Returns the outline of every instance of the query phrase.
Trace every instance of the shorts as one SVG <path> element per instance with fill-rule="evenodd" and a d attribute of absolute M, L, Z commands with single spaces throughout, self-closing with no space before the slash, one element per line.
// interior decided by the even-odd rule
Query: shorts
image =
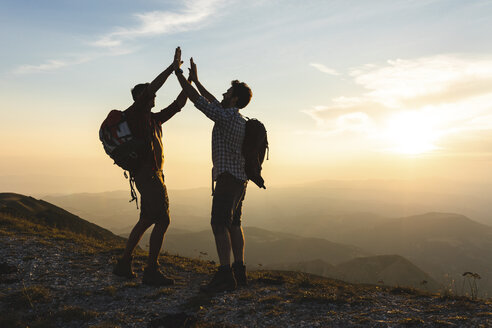
<path fill-rule="evenodd" d="M 212 210 L 211 225 L 222 225 L 228 227 L 232 225 L 237 226 L 241 226 L 241 222 L 242 206 L 245 195 L 247 184 L 247 182 L 236 178 L 229 173 L 226 172 L 219 175 L 216 181 L 216 185 L 213 196 Z"/>
<path fill-rule="evenodd" d="M 151 172 L 153 171 L 140 171 L 135 177 L 135 182 L 138 190 L 141 196 L 141 205 L 140 220 L 156 223 L 165 223 L 169 224 L 170 220 L 169 209 L 169 200 L 162 170 Z"/>

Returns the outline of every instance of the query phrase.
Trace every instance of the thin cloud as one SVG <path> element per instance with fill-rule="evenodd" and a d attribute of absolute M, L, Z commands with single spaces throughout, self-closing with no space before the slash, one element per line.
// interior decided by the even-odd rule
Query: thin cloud
<path fill-rule="evenodd" d="M 18 74 L 36 73 L 49 71 L 58 69 L 70 65 L 67 62 L 59 60 L 48 60 L 47 62 L 39 65 L 23 65 L 17 68 L 14 72 Z"/>
<path fill-rule="evenodd" d="M 364 95 L 389 107 L 397 107 L 404 106 L 407 101 L 417 98 L 439 94 L 445 95 L 447 91 L 461 85 L 469 85 L 478 81 L 492 79 L 492 60 L 488 59 L 461 58 L 456 56 L 444 55 L 437 56 L 408 60 L 401 59 L 391 60 L 383 67 L 368 66 L 361 69 L 352 70 L 350 75 L 354 77 L 355 82 L 370 91 Z M 478 92 L 482 94 L 483 90 Z"/>
<path fill-rule="evenodd" d="M 318 127 L 325 128 L 333 126 L 338 119 L 340 117 L 356 113 L 363 113 L 366 117 L 378 118 L 388 113 L 388 109 L 378 103 L 372 102 L 371 100 L 364 97 L 339 97 L 332 100 L 332 104 L 328 106 L 324 105 L 319 105 L 307 110 L 302 110 L 302 112 L 308 115 L 315 120 Z"/>
<path fill-rule="evenodd" d="M 132 43 L 141 38 L 177 33 L 201 28 L 207 23 L 206 19 L 213 15 L 217 15 L 217 10 L 224 5 L 225 0 L 189 0 L 184 2 L 184 6 L 181 10 L 175 11 L 156 11 L 134 14 L 134 16 L 138 22 L 135 27 L 128 28 L 124 27 L 114 28 L 112 32 L 106 34 L 99 37 L 94 41 L 88 43 L 92 48 L 98 49 L 96 53 L 92 50 L 88 50 L 86 54 L 81 57 L 83 59 L 57 59 L 47 60 L 45 63 L 37 65 L 22 65 L 13 71 L 17 74 L 23 74 L 47 72 L 93 60 L 102 56 L 116 56 L 134 52 L 136 48 Z"/>
<path fill-rule="evenodd" d="M 436 138 L 436 144 L 448 137 L 467 136 L 492 130 L 492 58 L 451 55 L 437 55 L 430 57 L 411 59 L 398 59 L 389 61 L 384 65 L 369 64 L 350 71 L 350 75 L 355 83 L 363 87 L 365 91 L 350 98 L 340 97 L 333 99 L 329 105 L 317 106 L 312 109 L 303 111 L 315 120 L 318 129 L 332 132 L 341 130 L 367 133 L 365 137 L 388 139 L 384 132 L 389 129 L 393 118 L 404 113 L 413 113 L 422 120 L 411 122 L 402 122 L 401 124 L 414 125 L 417 132 L 420 125 L 425 123 Z"/>
<path fill-rule="evenodd" d="M 321 72 L 324 73 L 331 75 L 333 75 L 335 76 L 340 74 L 335 70 L 331 68 L 325 66 L 325 65 L 318 63 L 310 63 L 309 65 L 315 68 Z"/>
<path fill-rule="evenodd" d="M 65 67 L 80 64 L 94 59 L 94 56 L 85 55 L 87 56 L 80 56 L 77 58 L 73 58 L 69 60 L 48 60 L 44 63 L 39 65 L 23 65 L 14 70 L 14 74 L 24 74 L 41 73 L 51 71 Z"/>
<path fill-rule="evenodd" d="M 125 42 L 139 38 L 153 36 L 176 33 L 200 28 L 207 18 L 216 13 L 217 9 L 225 2 L 222 0 L 193 0 L 191 1 L 185 1 L 183 9 L 177 12 L 167 11 L 155 11 L 135 14 L 134 16 L 138 22 L 137 26 L 130 28 L 118 28 L 114 31 L 103 36 L 91 44 L 100 47 L 118 47 L 124 45 Z"/>

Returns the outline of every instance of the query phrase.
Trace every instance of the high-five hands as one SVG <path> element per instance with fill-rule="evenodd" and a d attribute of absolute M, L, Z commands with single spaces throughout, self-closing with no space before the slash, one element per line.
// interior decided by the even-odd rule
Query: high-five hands
<path fill-rule="evenodd" d="M 192 81 L 196 83 L 198 81 L 197 70 L 196 64 L 194 62 L 192 57 L 191 56 L 190 61 L 189 76 L 191 80 Z"/>
<path fill-rule="evenodd" d="M 181 50 L 179 46 L 178 46 L 175 51 L 174 59 L 173 64 L 174 69 L 180 69 L 180 67 L 183 62 L 181 60 Z"/>
<path fill-rule="evenodd" d="M 181 59 L 181 50 L 179 46 L 176 49 L 172 66 L 175 71 L 180 71 L 180 67 L 183 62 Z M 197 76 L 196 70 L 196 66 L 194 63 L 192 58 L 191 57 L 190 62 L 191 69 L 189 69 L 188 83 L 189 82 L 198 81 Z"/>

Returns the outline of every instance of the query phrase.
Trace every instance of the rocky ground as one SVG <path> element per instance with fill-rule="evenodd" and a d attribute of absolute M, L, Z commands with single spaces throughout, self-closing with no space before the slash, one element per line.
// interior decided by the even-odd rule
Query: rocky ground
<path fill-rule="evenodd" d="M 426 293 L 410 289 L 350 284 L 306 274 L 290 272 L 256 271 L 250 273 L 250 286 L 233 292 L 208 295 L 198 292 L 200 284 L 208 280 L 215 267 L 214 263 L 165 254 L 160 259 L 163 271 L 177 280 L 175 286 L 158 288 L 141 284 L 140 278 L 130 281 L 113 276 L 111 272 L 115 258 L 122 253 L 121 242 L 105 243 L 54 230 L 40 230 L 33 226 L 23 229 L 5 219 L 0 222 L 0 327 L 222 327 L 488 327 L 492 327 L 492 300 L 472 300 L 468 298 Z M 138 250 L 134 267 L 141 278 L 146 253 Z"/>

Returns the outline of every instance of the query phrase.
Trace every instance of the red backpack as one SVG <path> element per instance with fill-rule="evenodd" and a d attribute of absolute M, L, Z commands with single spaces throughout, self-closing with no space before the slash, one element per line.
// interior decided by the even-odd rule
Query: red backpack
<path fill-rule="evenodd" d="M 99 131 L 99 137 L 103 145 L 105 152 L 113 159 L 115 164 L 128 171 L 133 174 L 140 166 L 144 153 L 146 143 L 141 139 L 135 137 L 131 130 L 131 126 L 128 121 L 124 111 L 112 110 L 102 124 Z"/>
<path fill-rule="evenodd" d="M 144 140 L 140 138 L 136 138 L 132 131 L 125 112 L 117 110 L 112 110 L 108 115 L 101 125 L 99 132 L 99 138 L 103 145 L 105 151 L 113 160 L 115 164 L 130 173 L 130 185 L 132 201 L 137 198 L 134 188 L 134 174 L 141 164 L 146 151 L 148 143 Z M 128 177 L 125 171 L 125 177 Z M 138 199 L 137 201 L 137 209 L 138 207 Z"/>

